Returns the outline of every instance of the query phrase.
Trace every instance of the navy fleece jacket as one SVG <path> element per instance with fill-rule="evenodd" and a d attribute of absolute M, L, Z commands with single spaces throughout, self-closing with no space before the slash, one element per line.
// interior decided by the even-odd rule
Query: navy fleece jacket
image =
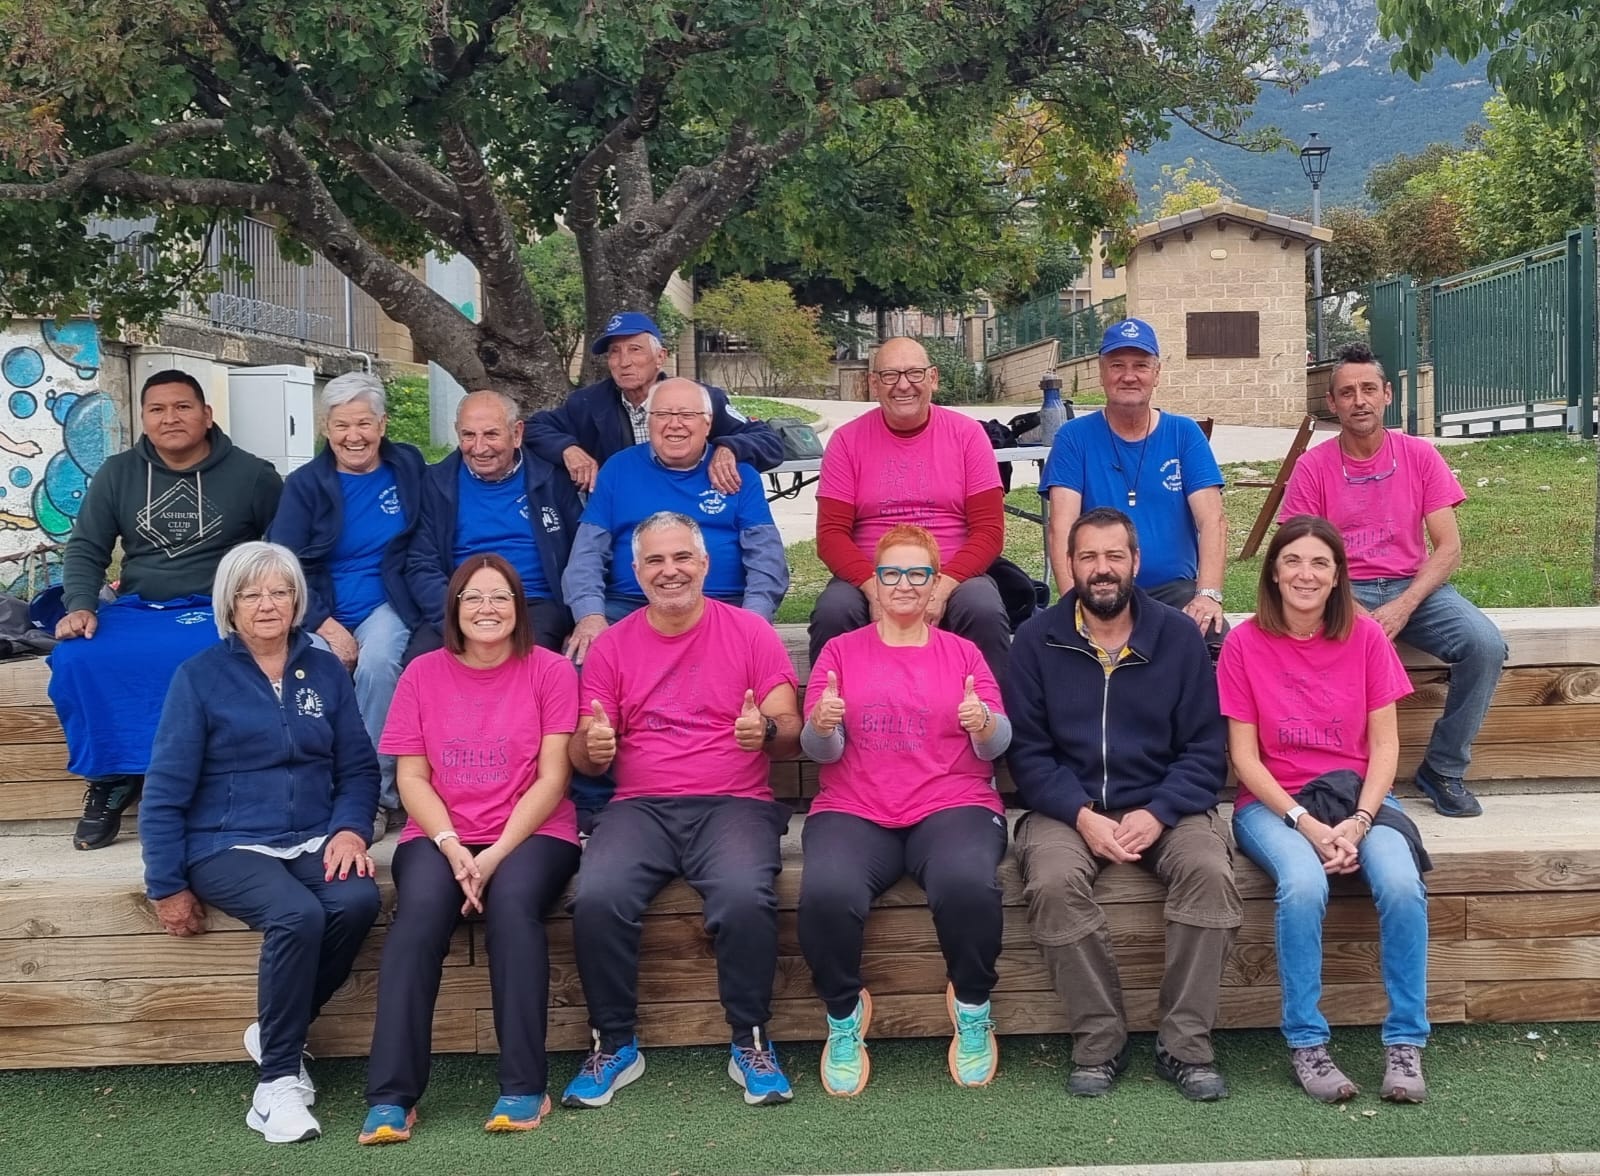
<path fill-rule="evenodd" d="M 330 569 L 333 550 L 340 537 L 344 521 L 344 500 L 337 465 L 330 447 L 324 446 L 312 461 L 290 473 L 284 484 L 283 494 L 265 538 L 292 549 L 300 560 L 308 585 L 307 611 L 302 627 L 315 632 L 333 612 L 338 593 Z M 387 602 L 410 628 L 417 626 L 421 616 L 406 584 L 405 565 L 411 534 L 420 518 L 422 483 L 427 461 L 415 446 L 384 439 L 380 443 L 380 461 L 392 469 L 406 525 L 403 531 L 390 541 L 383 554 L 381 570 Z"/>
<path fill-rule="evenodd" d="M 147 894 L 155 900 L 187 889 L 188 866 L 241 844 L 286 848 L 346 829 L 369 841 L 378 802 L 379 772 L 376 755 L 359 713 L 350 676 L 333 654 L 314 648 L 303 631 L 291 636 L 281 701 L 237 634 L 184 661 L 173 678 L 156 733 L 138 814 Z"/>
<path fill-rule="evenodd" d="M 538 412 L 527 420 L 526 444 L 545 460 L 564 471 L 563 450 L 572 445 L 579 445 L 599 464 L 636 443 L 630 423 L 620 401 L 620 392 L 613 379 L 608 378 L 573 391 L 559 408 Z M 763 472 L 783 462 L 783 439 L 766 423 L 747 419 L 730 405 L 726 391 L 708 385 L 712 403 L 711 444 L 727 446 L 738 461 Z"/>
<path fill-rule="evenodd" d="M 406 560 L 406 581 L 422 620 L 434 625 L 442 625 L 446 590 L 455 566 L 454 556 L 459 500 L 458 481 L 463 460 L 459 449 L 424 472 L 421 517 L 412 535 Z M 550 592 L 560 601 L 560 583 L 582 510 L 575 488 L 564 468 L 540 458 L 524 444 L 521 473 L 529 502 L 529 518 Z"/>
<path fill-rule="evenodd" d="M 1205 641 L 1190 618 L 1135 589 L 1131 605 L 1134 617 L 1129 657 L 1108 676 L 1075 623 L 1076 592 L 1068 592 L 1058 603 L 1027 621 L 1016 633 L 1001 694 L 1014 731 L 1007 760 L 1023 806 L 1073 825 L 1083 805 L 1114 811 L 1145 807 L 1168 828 L 1183 816 L 1213 809 L 1226 775 L 1226 726 L 1220 712 L 1214 673 Z"/>

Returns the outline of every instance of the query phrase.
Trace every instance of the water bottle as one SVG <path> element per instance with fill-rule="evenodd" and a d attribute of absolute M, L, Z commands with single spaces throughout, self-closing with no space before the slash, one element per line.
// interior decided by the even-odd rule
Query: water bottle
<path fill-rule="evenodd" d="M 1051 445 L 1058 430 L 1068 419 L 1068 414 L 1061 396 L 1062 381 L 1054 371 L 1050 370 L 1041 377 L 1040 386 L 1043 393 L 1043 402 L 1040 415 L 1040 444 L 1047 446 Z"/>

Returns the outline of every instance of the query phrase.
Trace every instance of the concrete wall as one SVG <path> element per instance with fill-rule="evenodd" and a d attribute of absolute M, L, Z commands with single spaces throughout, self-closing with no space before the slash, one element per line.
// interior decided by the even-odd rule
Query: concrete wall
<path fill-rule="evenodd" d="M 1040 397 L 1039 382 L 1043 373 L 1056 367 L 1059 345 L 1057 339 L 1049 338 L 990 357 L 986 363 L 986 368 L 994 383 L 997 395 L 1001 401 L 1035 399 Z"/>
<path fill-rule="evenodd" d="M 1227 424 L 1294 426 L 1304 417 L 1306 398 L 1306 356 L 1304 244 L 1291 238 L 1286 249 L 1278 233 L 1258 232 L 1249 222 L 1213 221 L 1196 224 L 1188 241 L 1179 232 L 1137 245 L 1128 265 L 1128 314 L 1148 320 L 1156 329 L 1163 351 L 1162 375 L 1156 401 L 1162 408 Z M 1254 310 L 1260 314 L 1260 354 L 1258 358 L 1186 359 L 1185 317 L 1189 312 Z"/>

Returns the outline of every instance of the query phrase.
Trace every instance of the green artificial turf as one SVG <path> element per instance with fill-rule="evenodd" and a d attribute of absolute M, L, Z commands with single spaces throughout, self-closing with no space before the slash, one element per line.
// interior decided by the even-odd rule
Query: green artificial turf
<path fill-rule="evenodd" d="M 575 1112 L 558 1109 L 530 1136 L 486 1136 L 480 1126 L 496 1094 L 493 1057 L 439 1058 L 412 1143 L 361 1149 L 354 1138 L 363 1114 L 361 1061 L 313 1062 L 324 1139 L 303 1145 L 267 1145 L 243 1123 L 255 1071 L 244 1064 L 0 1073 L 0 1170 L 8 1176 L 63 1173 L 171 1176 L 230 1174 L 537 1174 L 541 1176 L 815 1173 L 1329 1157 L 1536 1153 L 1593 1149 L 1600 1088 L 1600 1024 L 1442 1026 L 1425 1056 L 1432 1097 L 1424 1106 L 1393 1107 L 1368 1093 L 1341 1107 L 1317 1105 L 1290 1085 L 1282 1038 L 1273 1030 L 1219 1033 L 1219 1059 L 1234 1091 L 1227 1103 L 1191 1105 L 1152 1073 L 1150 1034 L 1136 1036 L 1133 1066 L 1111 1097 L 1071 1101 L 1062 1088 L 1071 1060 L 1062 1037 L 1004 1037 L 1000 1075 L 988 1089 L 961 1091 L 946 1076 L 943 1040 L 874 1042 L 872 1083 L 856 1100 L 830 1099 L 817 1088 L 815 1043 L 783 1051 L 798 1097 L 787 1107 L 747 1108 L 726 1076 L 726 1051 L 710 1049 L 649 1050 L 647 1074 L 605 1110 Z M 1376 1029 L 1336 1029 L 1332 1050 L 1353 1078 L 1371 1092 L 1382 1070 Z M 575 1071 L 576 1054 L 552 1058 L 552 1083 L 557 1088 Z"/>

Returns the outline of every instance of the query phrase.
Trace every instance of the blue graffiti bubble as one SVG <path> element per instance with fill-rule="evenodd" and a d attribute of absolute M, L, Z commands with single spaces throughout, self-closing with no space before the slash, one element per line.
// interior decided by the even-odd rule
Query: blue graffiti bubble
<path fill-rule="evenodd" d="M 78 393 L 66 392 L 55 395 L 46 401 L 46 405 L 57 423 L 65 425 L 69 414 L 73 406 L 80 398 Z"/>
<path fill-rule="evenodd" d="M 19 489 L 23 489 L 31 485 L 33 478 L 32 472 L 25 467 L 15 467 L 10 471 L 9 478 L 10 483 Z"/>
<path fill-rule="evenodd" d="M 51 352 L 74 369 L 80 379 L 92 379 L 101 367 L 100 343 L 97 327 L 92 320 L 74 320 L 59 328 L 53 320 L 46 320 L 41 325 L 41 332 L 46 345 Z"/>
<path fill-rule="evenodd" d="M 77 398 L 70 409 L 63 424 L 63 437 L 66 450 L 74 461 L 90 476 L 97 472 L 108 456 L 125 446 L 122 422 L 110 397 L 98 391 Z"/>
<path fill-rule="evenodd" d="M 20 420 L 28 419 L 34 415 L 38 407 L 38 400 L 33 394 L 19 390 L 12 392 L 8 402 L 10 411 L 13 417 Z"/>
<path fill-rule="evenodd" d="M 36 349 L 20 345 L 8 351 L 0 361 L 0 374 L 16 388 L 26 388 L 39 381 L 45 371 L 44 360 Z"/>

